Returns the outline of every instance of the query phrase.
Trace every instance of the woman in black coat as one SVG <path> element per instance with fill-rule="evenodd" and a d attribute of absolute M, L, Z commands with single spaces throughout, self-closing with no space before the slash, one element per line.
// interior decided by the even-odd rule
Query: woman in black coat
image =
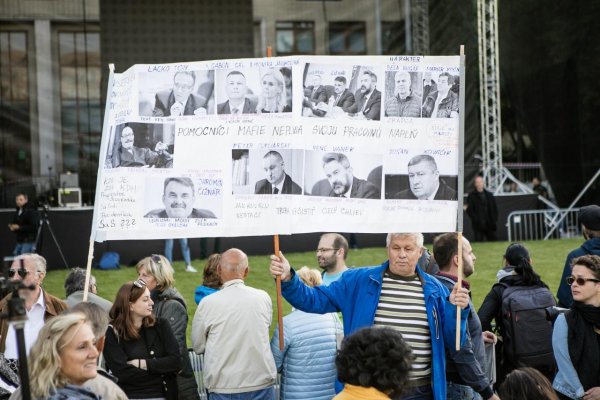
<path fill-rule="evenodd" d="M 161 319 L 155 319 L 152 313 L 153 309 L 153 302 L 150 296 L 150 292 L 143 280 L 138 279 L 134 282 L 129 282 L 123 285 L 119 290 L 110 313 L 111 323 L 107 331 L 104 353 L 107 368 L 118 380 L 119 385 L 130 399 L 157 399 L 174 400 L 178 398 L 176 375 L 180 368 L 180 360 L 179 347 L 168 322 Z"/>

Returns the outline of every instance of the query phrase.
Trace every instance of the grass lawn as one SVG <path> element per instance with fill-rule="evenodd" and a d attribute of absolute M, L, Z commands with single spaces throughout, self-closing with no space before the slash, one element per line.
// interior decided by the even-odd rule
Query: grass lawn
<path fill-rule="evenodd" d="M 522 242 L 530 251 L 534 267 L 555 294 L 561 277 L 565 259 L 568 252 L 577 247 L 583 242 L 583 238 Z M 473 243 L 474 252 L 477 258 L 475 265 L 476 271 L 470 279 L 474 304 L 478 308 L 495 281 L 497 272 L 502 266 L 502 257 L 509 242 L 497 242 L 493 243 Z M 268 271 L 269 260 L 268 256 L 249 256 L 250 272 L 246 284 L 267 291 L 273 299 L 274 309 L 273 323 L 271 327 L 272 333 L 276 320 L 275 284 Z M 137 275 L 134 267 L 123 267 L 119 270 L 113 271 L 92 270 L 96 277 L 99 295 L 112 301 L 118 289 L 124 282 L 136 279 Z M 202 282 L 202 273 L 186 273 L 183 261 L 174 262 L 176 283 L 175 285 L 187 301 L 190 321 L 188 328 L 188 344 L 190 340 L 191 321 L 195 312 L 194 288 Z M 367 248 L 350 251 L 347 260 L 347 266 L 377 265 L 386 260 L 385 247 L 379 248 Z M 50 293 L 59 297 L 64 297 L 64 280 L 69 272 L 65 270 L 49 271 L 44 283 L 45 289 Z M 282 250 L 292 266 L 299 267 L 303 266 L 316 267 L 315 252 L 293 253 L 287 254 Z M 194 260 L 193 264 L 200 272 L 206 261 Z M 291 311 L 290 305 L 284 301 L 284 316 Z M 426 246 L 431 250 L 431 245 Z"/>

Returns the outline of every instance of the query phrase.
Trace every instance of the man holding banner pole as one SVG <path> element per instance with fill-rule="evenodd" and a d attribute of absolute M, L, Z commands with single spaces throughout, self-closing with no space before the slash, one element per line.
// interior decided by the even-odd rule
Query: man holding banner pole
<path fill-rule="evenodd" d="M 445 349 L 453 347 L 456 334 L 457 305 L 462 309 L 460 316 L 460 339 L 464 340 L 469 301 L 468 290 L 455 286 L 451 293 L 437 280 L 424 272 L 416 264 L 423 250 L 423 235 L 419 233 L 389 233 L 386 242 L 388 260 L 379 266 L 350 269 L 345 272 L 340 279 L 327 286 L 309 288 L 301 282 L 283 255 L 271 257 L 270 271 L 274 277 L 281 276 L 283 295 L 292 306 L 306 312 L 318 313 L 341 312 L 343 316 L 345 336 L 363 327 L 373 325 L 389 326 L 402 332 L 416 357 L 409 378 L 410 391 L 401 399 L 420 400 L 446 400 Z"/>

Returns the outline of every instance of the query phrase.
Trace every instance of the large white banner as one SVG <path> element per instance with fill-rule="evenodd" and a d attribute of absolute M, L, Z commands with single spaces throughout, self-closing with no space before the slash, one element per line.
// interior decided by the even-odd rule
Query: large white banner
<path fill-rule="evenodd" d="M 103 132 L 92 238 L 96 240 L 262 235 L 325 231 L 367 232 L 408 231 L 434 232 L 455 231 L 457 225 L 459 158 L 459 97 L 460 57 L 395 56 L 391 57 L 301 57 L 250 59 L 135 66 L 122 73 L 113 73 L 107 97 L 107 111 Z"/>

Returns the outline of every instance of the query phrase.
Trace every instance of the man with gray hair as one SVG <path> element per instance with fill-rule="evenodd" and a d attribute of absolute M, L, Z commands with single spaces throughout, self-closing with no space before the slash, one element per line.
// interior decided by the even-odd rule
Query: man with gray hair
<path fill-rule="evenodd" d="M 440 179 L 439 171 L 435 160 L 431 155 L 422 154 L 414 157 L 408 162 L 408 172 L 409 188 L 398 192 L 389 197 L 390 199 L 433 200 L 451 200 L 455 201 L 458 199 L 457 192 Z"/>
<path fill-rule="evenodd" d="M 64 286 L 66 294 L 66 298 L 65 302 L 70 309 L 77 304 L 83 302 L 83 297 L 85 285 L 86 270 L 76 267 L 71 270 L 65 281 Z M 87 301 L 96 304 L 108 313 L 112 306 L 113 303 L 97 295 L 97 291 L 96 278 L 91 274 L 88 289 L 88 294 Z"/>
<path fill-rule="evenodd" d="M 316 196 L 358 198 L 363 198 L 380 199 L 381 196 L 380 191 L 376 186 L 366 180 L 360 179 L 354 176 L 352 167 L 348 158 L 344 153 L 326 153 L 322 158 L 322 165 L 327 179 L 321 180 L 315 183 L 310 194 Z"/>
<path fill-rule="evenodd" d="M 284 256 L 271 256 L 270 271 L 274 277 L 281 276 L 283 295 L 292 306 L 305 312 L 316 313 L 342 312 L 344 324 L 344 332 L 346 336 L 363 327 L 373 325 L 391 327 L 403 333 L 415 356 L 410 374 L 408 395 L 415 399 L 446 400 L 445 349 L 454 347 L 456 332 L 457 305 L 461 307 L 461 343 L 465 336 L 465 327 L 469 301 L 468 290 L 455 285 L 451 293 L 438 280 L 418 268 L 417 262 L 423 251 L 423 235 L 419 233 L 389 233 L 386 242 L 388 260 L 378 266 L 349 269 L 336 281 L 327 286 L 309 287 L 303 284 Z"/>
<path fill-rule="evenodd" d="M 45 321 L 59 314 L 67 308 L 66 304 L 61 300 L 51 295 L 41 288 L 46 274 L 46 260 L 42 256 L 32 253 L 26 253 L 15 258 L 9 270 L 9 279 L 14 282 L 20 281 L 27 286 L 33 286 L 34 290 L 22 289 L 18 292 L 24 302 L 27 318 L 24 328 L 25 346 L 28 355 Z M 16 368 L 18 357 L 16 333 L 14 326 L 10 325 L 8 319 L 0 319 L 0 352 L 3 352 L 5 357 L 13 369 L 18 372 Z M 0 301 L 0 313 L 8 313 L 9 303 L 14 293 L 10 293 Z"/>
<path fill-rule="evenodd" d="M 272 316 L 272 304 L 269 296 L 265 291 L 245 286 L 244 281 L 249 272 L 248 258 L 240 249 L 232 248 L 223 253 L 218 270 L 223 284 L 221 290 L 203 299 L 196 311 L 192 324 L 192 341 L 194 352 L 204 354 L 203 378 L 211 400 L 250 398 L 258 400 L 275 400 L 274 384 L 276 377 L 276 367 L 270 348 L 269 332 Z"/>
<path fill-rule="evenodd" d="M 195 194 L 194 184 L 191 178 L 187 177 L 167 177 L 164 182 L 164 190 L 162 199 L 165 209 L 156 209 L 151 211 L 144 215 L 144 218 L 216 218 L 215 214 L 211 211 L 206 209 L 198 209 L 193 207 L 196 199 Z"/>

